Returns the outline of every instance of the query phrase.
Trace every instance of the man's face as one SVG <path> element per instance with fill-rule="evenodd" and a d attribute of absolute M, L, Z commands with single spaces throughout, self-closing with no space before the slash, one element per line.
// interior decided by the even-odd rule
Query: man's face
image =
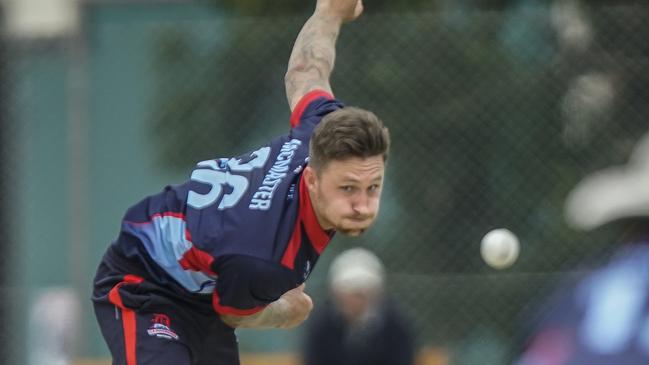
<path fill-rule="evenodd" d="M 349 323 L 357 323 L 365 317 L 368 311 L 374 307 L 380 299 L 378 293 L 373 290 L 367 289 L 341 290 L 334 289 L 332 292 L 332 296 L 335 304 L 340 312 Z"/>
<path fill-rule="evenodd" d="M 385 166 L 382 155 L 365 158 L 359 158 L 355 157 L 343 160 L 335 160 L 330 162 L 317 173 L 308 166 L 304 173 L 315 213 L 322 228 L 327 229 L 333 229 L 348 235 L 357 236 L 364 232 L 374 221 L 379 211 L 379 204 L 383 181 Z"/>

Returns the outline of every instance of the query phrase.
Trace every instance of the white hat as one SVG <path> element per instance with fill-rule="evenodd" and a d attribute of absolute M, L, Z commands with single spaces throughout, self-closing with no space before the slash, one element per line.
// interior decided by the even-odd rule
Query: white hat
<path fill-rule="evenodd" d="M 592 174 L 583 179 L 571 192 L 566 201 L 566 218 L 568 223 L 579 229 L 589 230 L 604 224 L 621 218 L 649 216 L 649 132 L 637 144 L 627 165 L 608 168 Z"/>
<path fill-rule="evenodd" d="M 353 248 L 342 253 L 334 259 L 329 270 L 329 281 L 331 286 L 334 290 L 355 291 L 378 290 L 383 286 L 384 276 L 385 275 L 383 265 L 376 255 L 366 249 L 360 248 Z"/>

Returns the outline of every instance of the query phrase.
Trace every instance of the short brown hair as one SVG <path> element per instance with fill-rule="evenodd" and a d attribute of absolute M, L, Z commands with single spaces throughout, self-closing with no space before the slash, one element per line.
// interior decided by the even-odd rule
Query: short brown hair
<path fill-rule="evenodd" d="M 383 161 L 387 161 L 390 143 L 389 131 L 374 113 L 355 107 L 346 107 L 326 115 L 315 129 L 310 141 L 309 152 L 310 152 L 309 163 L 316 171 L 321 171 L 331 160 L 342 160 L 353 157 L 365 158 L 373 156 L 382 155 Z"/>

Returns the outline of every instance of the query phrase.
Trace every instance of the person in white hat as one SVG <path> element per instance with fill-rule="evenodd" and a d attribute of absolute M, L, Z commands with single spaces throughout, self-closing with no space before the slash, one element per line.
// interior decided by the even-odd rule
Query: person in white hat
<path fill-rule="evenodd" d="M 543 319 L 534 331 L 526 349 L 515 365 L 649 365 L 649 133 L 638 142 L 627 165 L 612 167 L 592 174 L 583 179 L 571 192 L 566 201 L 566 220 L 575 229 L 594 230 L 604 226 L 618 225 L 624 233 L 614 254 L 608 263 L 575 284 L 558 291 L 541 313 Z"/>
<path fill-rule="evenodd" d="M 413 363 L 415 348 L 412 333 L 406 319 L 392 302 L 387 299 L 384 288 L 385 272 L 382 262 L 371 252 L 361 248 L 354 248 L 346 251 L 335 258 L 329 269 L 329 281 L 332 303 L 316 310 L 313 318 L 309 320 L 304 350 L 304 365 L 363 365 L 367 364 L 378 365 L 409 365 Z"/>

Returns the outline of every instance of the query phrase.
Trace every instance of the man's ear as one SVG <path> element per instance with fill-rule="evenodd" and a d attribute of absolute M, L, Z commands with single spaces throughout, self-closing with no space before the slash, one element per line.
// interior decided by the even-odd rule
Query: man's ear
<path fill-rule="evenodd" d="M 303 173 L 303 177 L 305 180 L 306 185 L 309 191 L 316 191 L 317 183 L 317 179 L 316 172 L 311 166 L 307 165 L 304 170 Z"/>

